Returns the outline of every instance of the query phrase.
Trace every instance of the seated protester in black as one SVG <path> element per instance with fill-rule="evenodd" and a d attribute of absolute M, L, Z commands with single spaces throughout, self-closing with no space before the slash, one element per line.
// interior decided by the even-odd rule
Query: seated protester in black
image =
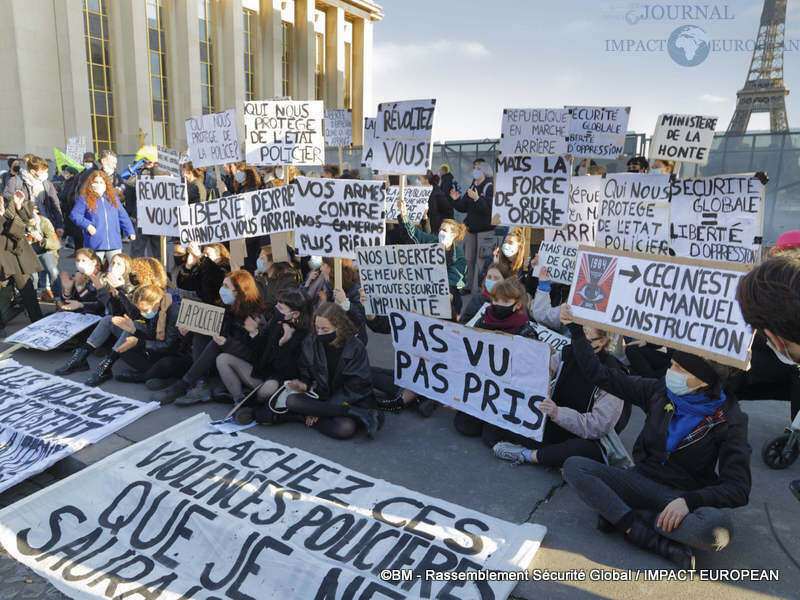
<path fill-rule="evenodd" d="M 97 302 L 97 291 L 91 281 L 91 276 L 99 276 L 103 269 L 103 262 L 91 248 L 80 248 L 75 253 L 76 272 L 71 278 L 67 273 L 62 271 L 61 275 L 62 291 L 61 300 L 58 304 L 58 310 L 103 315 L 103 305 Z"/>
<path fill-rule="evenodd" d="M 97 292 L 97 302 L 101 304 L 105 316 L 120 316 L 125 314 L 131 293 L 135 289 L 129 279 L 132 261 L 130 257 L 124 254 L 118 254 L 113 256 L 105 273 L 101 276 L 91 276 L 91 281 Z"/>
<path fill-rule="evenodd" d="M 195 384 L 215 368 L 217 356 L 222 353 L 232 354 L 246 361 L 252 361 L 252 340 L 244 324 L 248 317 L 259 318 L 263 317 L 264 305 L 252 275 L 243 269 L 227 274 L 218 292 L 226 308 L 220 333 L 207 341 L 207 337 L 194 335 L 193 339 L 204 340 L 203 344 L 193 344 L 193 365 L 178 381 L 153 395 L 152 399 L 163 404 L 175 401 L 179 405 L 188 405 L 212 400 L 207 391 Z"/>
<path fill-rule="evenodd" d="M 210 304 L 220 305 L 219 290 L 226 276 L 230 271 L 230 254 L 223 244 L 216 243 L 205 246 L 201 256 L 197 244 L 192 243 L 187 246 L 187 251 L 184 262 L 178 270 L 176 277 L 176 284 L 178 288 L 191 291 L 197 294 L 199 301 Z"/>
<path fill-rule="evenodd" d="M 465 308 L 463 308 L 459 317 L 460 324 L 467 324 L 479 311 L 484 306 L 491 303 L 491 292 L 493 287 L 499 282 L 509 278 L 509 270 L 503 263 L 497 262 L 489 265 L 483 278 L 483 284 L 480 293 L 472 295 Z"/>
<path fill-rule="evenodd" d="M 299 360 L 302 344 L 310 331 L 312 314 L 309 300 L 303 291 L 296 289 L 285 289 L 278 292 L 277 302 L 269 321 L 248 317 L 244 325 L 252 339 L 254 362 L 249 362 L 233 354 L 222 353 L 217 356 L 216 362 L 217 370 L 234 404 L 244 398 L 243 385 L 251 390 L 258 388 L 246 405 L 237 411 L 236 420 L 244 424 L 251 423 L 254 417 L 253 408 L 263 404 L 284 382 L 299 377 Z"/>
<path fill-rule="evenodd" d="M 131 301 L 137 308 L 138 319 L 134 320 L 128 315 L 111 317 L 112 328 L 119 338 L 110 354 L 99 363 L 95 371 L 86 384 L 92 386 L 96 386 L 112 377 L 112 367 L 120 357 L 130 368 L 117 376 L 118 380 L 126 382 L 146 382 L 146 373 L 159 358 L 173 355 L 178 347 L 180 336 L 176 325 L 180 305 L 173 304 L 171 295 L 156 285 L 138 286 L 131 296 Z"/>
<path fill-rule="evenodd" d="M 496 457 L 519 464 L 531 463 L 560 468 L 569 456 L 583 456 L 601 462 L 608 462 L 599 440 L 607 435 L 614 435 L 624 428 L 630 415 L 630 405 L 625 406 L 622 400 L 588 382 L 577 365 L 571 346 L 567 345 L 563 350 L 552 355 L 550 363 L 551 381 L 556 381 L 550 398 L 542 399 L 538 406 L 539 410 L 547 416 L 541 443 L 505 430 L 497 430 L 507 441 L 497 442 L 492 449 Z M 599 360 L 608 367 L 625 371 L 624 365 L 606 350 L 611 341 L 606 332 L 584 326 L 584 332 Z"/>
<path fill-rule="evenodd" d="M 351 322 L 356 326 L 360 340 L 366 345 L 368 340 L 366 325 L 365 310 L 360 300 L 360 292 L 361 286 L 358 272 L 350 259 L 341 259 L 341 269 L 342 279 L 340 287 L 334 288 L 334 258 L 323 258 L 323 262 L 320 268 L 320 276 L 324 282 L 316 297 L 311 299 L 315 310 L 324 302 L 334 302 L 343 308 Z"/>
<path fill-rule="evenodd" d="M 729 369 L 691 354 L 675 351 L 665 378 L 651 379 L 632 376 L 603 365 L 593 352 L 581 326 L 570 322 L 573 314 L 565 304 L 562 321 L 569 324 L 575 358 L 586 379 L 626 402 L 640 406 L 646 413 L 645 424 L 633 448 L 634 468 L 624 470 L 582 457 L 571 457 L 563 464 L 563 477 L 586 503 L 600 514 L 599 528 L 622 531 L 628 541 L 644 549 L 660 554 L 685 569 L 694 569 L 694 548 L 718 552 L 729 544 L 732 531 L 730 516 L 720 509 L 747 505 L 751 486 L 750 461 L 751 450 L 747 437 L 748 420 L 735 399 L 723 391 Z"/>
<path fill-rule="evenodd" d="M 255 281 L 266 307 L 266 314 L 270 315 L 275 307 L 277 300 L 280 291 L 299 287 L 301 279 L 300 273 L 291 262 L 274 262 L 271 244 L 262 246 L 256 261 Z"/>
<path fill-rule="evenodd" d="M 314 330 L 304 341 L 299 363 L 300 375 L 286 384 L 290 392 L 286 401 L 287 414 L 279 414 L 272 411 L 268 405 L 256 410 L 256 420 L 261 423 L 272 424 L 288 421 L 304 421 L 307 426 L 316 428 L 323 434 L 336 439 L 348 439 L 354 436 L 360 423 L 364 426 L 369 437 L 373 439 L 382 422 L 381 413 L 366 406 L 373 401 L 372 383 L 369 362 L 366 348 L 356 335 L 357 330 L 344 311 L 338 304 L 328 302 L 321 305 L 314 315 Z"/>

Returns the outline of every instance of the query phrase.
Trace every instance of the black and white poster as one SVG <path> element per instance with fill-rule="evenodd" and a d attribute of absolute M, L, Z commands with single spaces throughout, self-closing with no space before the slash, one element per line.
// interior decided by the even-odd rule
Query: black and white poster
<path fill-rule="evenodd" d="M 280 166 L 285 165 L 321 165 L 324 161 L 323 101 L 264 100 L 245 102 L 243 111 L 244 117 L 246 162 L 250 165 Z"/>
<path fill-rule="evenodd" d="M 415 175 L 424 173 L 431 168 L 432 150 L 432 137 L 436 100 L 430 99 L 380 103 L 375 123 L 374 140 L 371 168 L 382 173 Z"/>
<path fill-rule="evenodd" d="M 29 348 L 45 351 L 53 350 L 82 331 L 95 324 L 102 318 L 97 315 L 79 313 L 71 311 L 60 311 L 49 315 L 24 327 L 5 339 L 6 344 L 22 344 Z"/>

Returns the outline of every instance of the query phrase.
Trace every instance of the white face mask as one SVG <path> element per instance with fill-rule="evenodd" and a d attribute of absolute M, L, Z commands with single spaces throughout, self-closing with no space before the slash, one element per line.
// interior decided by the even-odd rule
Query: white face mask
<path fill-rule="evenodd" d="M 124 276 L 125 268 L 124 264 L 114 263 L 110 269 L 110 273 L 120 278 Z"/>
<path fill-rule="evenodd" d="M 104 183 L 100 182 L 101 183 L 93 183 L 91 187 L 96 194 L 100 195 L 100 196 L 104 194 L 106 190 L 106 186 Z"/>
<path fill-rule="evenodd" d="M 104 164 L 103 169 L 103 170 L 107 175 L 111 176 L 113 175 L 115 171 L 115 167 L 111 167 Z"/>
<path fill-rule="evenodd" d="M 91 275 L 94 271 L 94 263 L 87 261 L 80 261 L 76 263 L 76 267 L 77 271 L 84 275 Z"/>
<path fill-rule="evenodd" d="M 241 171 L 237 171 L 235 175 L 235 179 L 237 183 L 242 184 L 245 182 L 246 177 L 245 172 Z"/>
<path fill-rule="evenodd" d="M 767 344 L 768 346 L 782 363 L 791 366 L 798 366 L 798 363 L 794 361 L 790 358 L 786 356 L 783 352 L 780 352 L 770 339 L 767 339 Z"/>
<path fill-rule="evenodd" d="M 510 243 L 504 243 L 501 250 L 504 256 L 510 258 L 516 254 L 518 249 L 518 245 Z"/>
<path fill-rule="evenodd" d="M 688 375 L 679 373 L 670 369 L 666 371 L 665 380 L 667 389 L 678 396 L 682 396 L 690 394 L 693 392 L 693 388 L 691 388 L 687 385 Z"/>
<path fill-rule="evenodd" d="M 586 168 L 582 166 L 578 168 L 577 172 L 578 176 L 585 176 L 586 174 Z"/>
<path fill-rule="evenodd" d="M 206 256 L 210 261 L 215 262 L 218 258 L 217 254 L 213 251 L 206 251 Z"/>
<path fill-rule="evenodd" d="M 481 169 L 474 169 L 473 172 L 473 176 L 475 180 L 480 180 L 484 175 Z"/>
<path fill-rule="evenodd" d="M 94 163 L 92 162 L 86 162 L 82 164 L 84 164 L 84 167 L 88 169 L 93 167 L 94 165 Z"/>
<path fill-rule="evenodd" d="M 439 243 L 440 243 L 446 246 L 449 245 L 449 244 L 451 240 L 451 236 L 448 232 L 444 231 L 439 231 L 438 236 Z"/>
<path fill-rule="evenodd" d="M 38 178 L 41 182 L 43 182 L 47 181 L 49 175 L 48 172 L 44 171 L 46 172 L 39 173 Z"/>

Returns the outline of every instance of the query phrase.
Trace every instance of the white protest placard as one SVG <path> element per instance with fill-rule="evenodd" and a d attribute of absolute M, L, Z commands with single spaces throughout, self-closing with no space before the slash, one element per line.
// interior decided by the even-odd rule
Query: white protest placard
<path fill-rule="evenodd" d="M 208 415 L 199 414 L 123 450 L 0 511 L 0 542 L 13 558 L 25 564 L 74 600 L 101 598 L 206 599 L 219 597 L 265 600 L 357 598 L 445 598 L 467 600 L 508 597 L 518 581 L 490 579 L 460 581 L 458 572 L 520 572 L 528 569 L 547 530 L 536 523 L 512 523 L 357 472 L 324 457 L 241 432 L 231 435 L 208 430 Z M 413 575 L 402 583 L 382 580 L 380 572 L 399 563 Z M 425 579 L 428 570 L 450 572 L 448 577 Z"/>
<path fill-rule="evenodd" d="M 361 166 L 366 168 L 373 169 L 372 163 L 378 143 L 375 137 L 375 124 L 376 118 L 364 118 L 364 126 L 362 148 Z"/>
<path fill-rule="evenodd" d="M 26 347 L 43 351 L 53 350 L 77 334 L 100 321 L 101 317 L 93 314 L 83 314 L 70 311 L 60 311 L 49 315 L 24 327 L 5 339 L 6 344 L 22 344 Z"/>
<path fill-rule="evenodd" d="M 151 177 L 147 176 L 138 176 L 136 181 L 137 223 L 143 234 L 165 236 L 179 236 L 179 208 L 186 206 L 186 184 L 183 180 L 168 176 Z"/>
<path fill-rule="evenodd" d="M 550 347 L 544 343 L 526 338 L 476 329 L 407 312 L 394 311 L 389 314 L 395 357 L 394 371 L 396 384 L 496 426 L 538 441 L 542 440 L 545 416 L 538 408 L 538 397 L 549 396 L 549 371 Z"/>
<path fill-rule="evenodd" d="M 184 298 L 181 302 L 177 319 L 176 326 L 194 332 L 209 336 L 219 335 L 221 330 L 225 313 L 224 308 Z"/>
<path fill-rule="evenodd" d="M 572 161 L 569 155 L 539 156 L 509 156 L 499 155 L 496 160 L 496 170 L 492 213 L 494 222 L 499 224 L 561 229 L 566 225 L 568 216 L 571 170 Z"/>
<path fill-rule="evenodd" d="M 566 346 L 571 344 L 571 337 L 559 333 L 539 324 L 534 324 L 534 325 L 539 341 L 544 342 L 551 346 L 551 348 L 557 352 L 561 352 Z"/>
<path fill-rule="evenodd" d="M 761 252 L 764 184 L 756 174 L 737 174 L 675 180 L 672 184 L 671 222 L 672 248 L 678 256 L 752 264 L 759 261 Z"/>
<path fill-rule="evenodd" d="M 703 356 L 746 370 L 753 332 L 744 320 L 736 296 L 737 284 L 749 267 L 734 263 L 722 263 L 675 257 L 625 253 L 612 250 L 580 246 L 575 274 L 570 292 L 569 300 L 575 321 Z"/>
<path fill-rule="evenodd" d="M 553 282 L 567 285 L 571 284 L 574 271 L 577 254 L 577 245 L 563 242 L 549 241 L 541 241 L 538 252 L 538 266 L 547 268 L 550 277 Z"/>
<path fill-rule="evenodd" d="M 404 186 L 404 190 L 403 197 L 405 201 L 409 220 L 414 223 L 419 223 L 423 218 L 428 208 L 428 202 L 432 190 L 432 186 Z M 397 204 L 399 196 L 399 186 L 389 186 L 386 195 L 386 220 L 398 220 L 399 216 Z"/>
<path fill-rule="evenodd" d="M 317 178 L 298 177 L 294 189 L 294 199 L 297 223 L 295 241 L 297 252 L 301 255 L 314 255 L 328 257 L 357 259 L 357 248 L 367 246 L 383 246 L 385 233 L 385 185 L 383 181 L 340 180 Z"/>
<path fill-rule="evenodd" d="M 83 156 L 86 152 L 86 136 L 77 136 L 69 138 L 66 147 L 66 156 L 79 164 L 83 164 Z"/>
<path fill-rule="evenodd" d="M 179 232 L 181 244 L 186 245 L 194 240 L 202 245 L 289 231 L 295 228 L 293 190 L 291 186 L 281 186 L 276 188 L 262 189 L 199 203 L 181 206 L 179 210 Z"/>
<path fill-rule="evenodd" d="M 547 229 L 543 232 L 546 241 L 557 241 L 574 244 L 583 243 L 593 245 L 595 241 L 596 223 L 599 213 L 603 194 L 605 179 L 600 176 L 572 176 L 570 183 L 570 191 L 567 222 L 563 229 Z"/>
<path fill-rule="evenodd" d="M 670 238 L 669 228 L 670 214 L 670 174 L 619 173 L 607 175 L 603 181 L 600 210 L 596 224 L 596 246 L 618 250 L 654 254 L 669 254 Z"/>
<path fill-rule="evenodd" d="M 353 142 L 353 129 L 352 110 L 348 109 L 324 110 L 324 134 L 326 146 L 338 147 L 351 146 Z"/>
<path fill-rule="evenodd" d="M 194 167 L 206 167 L 243 160 L 236 122 L 236 115 L 233 108 L 220 113 L 210 114 L 190 118 L 185 121 L 186 132 L 190 156 Z"/>
<path fill-rule="evenodd" d="M 706 165 L 708 161 L 708 155 L 713 139 L 718 118 L 705 115 L 663 114 L 658 117 L 654 134 L 650 143 L 648 157 L 650 161 L 657 159 L 672 160 L 702 165 Z"/>
<path fill-rule="evenodd" d="M 146 403 L 113 394 L 25 366 L 11 359 L 0 361 L 0 492 L 46 469 L 54 463 L 124 427 L 160 405 L 155 402 Z"/>
<path fill-rule="evenodd" d="M 568 143 L 570 127 L 570 112 L 567 108 L 515 109 L 503 109 L 499 147 L 500 153 L 504 155 L 562 154 L 568 153 Z"/>
<path fill-rule="evenodd" d="M 422 174 L 431 168 L 432 152 L 432 134 L 436 100 L 432 99 L 379 103 L 374 132 L 375 138 L 371 169 L 390 174 L 409 175 Z"/>
<path fill-rule="evenodd" d="M 361 285 L 364 292 L 370 299 L 369 314 L 385 315 L 394 310 L 410 311 L 428 316 L 446 319 L 451 318 L 451 308 L 448 275 L 444 247 L 436 242 L 431 244 L 397 245 L 358 249 L 358 262 Z"/>
<path fill-rule="evenodd" d="M 630 107 L 572 106 L 567 106 L 571 114 L 571 120 L 569 132 L 568 153 L 574 156 L 609 159 L 618 159 L 622 157 L 630 112 Z"/>
<path fill-rule="evenodd" d="M 158 159 L 158 167 L 175 177 L 181 177 L 180 152 L 169 147 L 157 145 Z"/>
<path fill-rule="evenodd" d="M 405 140 L 375 140 L 375 146 L 370 168 L 374 171 L 382 173 L 402 175 L 417 175 L 426 173 L 431 167 L 432 153 L 432 144 L 428 142 Z"/>
<path fill-rule="evenodd" d="M 264 100 L 244 102 L 245 145 L 246 161 L 249 165 L 279 166 L 284 165 L 321 165 L 324 161 L 323 101 Z"/>

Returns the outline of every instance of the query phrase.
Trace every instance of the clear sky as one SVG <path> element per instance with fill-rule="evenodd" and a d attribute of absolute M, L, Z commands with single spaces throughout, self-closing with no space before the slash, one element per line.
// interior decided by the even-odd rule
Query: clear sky
<path fill-rule="evenodd" d="M 697 18 L 672 20 L 665 17 L 682 4 L 694 7 L 698 2 L 677 3 L 580 0 L 379 0 L 386 17 L 374 27 L 374 102 L 433 97 L 438 99 L 434 135 L 435 141 L 498 137 L 502 108 L 558 107 L 569 104 L 632 106 L 629 130 L 652 134 L 657 115 L 663 112 L 694 113 L 720 117 L 718 129 L 724 130 L 734 111 L 737 90 L 743 86 L 753 51 L 743 45 L 755 41 L 763 2 L 759 0 L 701 4 L 710 16 L 714 8 L 724 19 Z M 800 128 L 800 0 L 789 0 L 786 23 L 786 40 L 795 42 L 794 50 L 785 52 L 784 69 L 785 86 L 796 91 L 786 98 L 790 128 Z M 667 50 L 667 40 L 675 29 L 686 25 L 701 28 L 720 49 L 712 48 L 705 60 L 693 67 L 677 65 Z M 608 40 L 643 40 L 652 50 L 620 52 Z M 749 129 L 769 129 L 766 115 L 756 115 Z"/>

